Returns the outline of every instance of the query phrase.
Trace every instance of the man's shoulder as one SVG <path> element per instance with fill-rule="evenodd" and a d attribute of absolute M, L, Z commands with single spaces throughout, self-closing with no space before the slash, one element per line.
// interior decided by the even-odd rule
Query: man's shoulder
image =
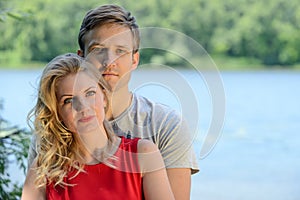
<path fill-rule="evenodd" d="M 176 121 L 181 120 L 181 115 L 173 108 L 169 106 L 159 102 L 156 102 L 146 97 L 139 95 L 135 94 L 134 96 L 135 100 L 132 110 L 132 111 L 138 115 L 143 115 L 149 117 L 155 117 L 156 121 L 157 120 L 164 118 L 164 119 L 168 118 Z"/>
<path fill-rule="evenodd" d="M 134 94 L 134 106 L 135 106 L 137 110 L 137 108 L 147 108 L 151 110 L 162 111 L 169 112 L 174 111 L 176 110 L 167 105 L 159 102 L 156 102 L 146 97 L 136 94 Z"/>

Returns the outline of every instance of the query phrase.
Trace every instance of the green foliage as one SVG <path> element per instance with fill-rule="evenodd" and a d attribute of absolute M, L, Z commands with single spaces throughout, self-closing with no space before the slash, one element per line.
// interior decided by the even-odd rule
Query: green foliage
<path fill-rule="evenodd" d="M 211 50 L 217 53 L 241 57 L 252 57 L 261 60 L 262 63 L 268 65 L 289 65 L 300 61 L 300 52 L 298 47 L 300 39 L 299 28 L 299 16 L 300 4 L 295 0 L 288 1 L 276 0 L 266 0 L 262 1 L 246 0 L 237 2 L 237 1 L 232 0 L 230 1 L 219 1 L 226 8 L 235 8 L 233 9 L 227 9 L 227 14 L 223 16 L 223 22 L 217 27 L 216 31 L 212 37 Z M 229 5 L 230 2 L 234 4 Z"/>
<path fill-rule="evenodd" d="M 21 20 L 28 15 L 26 14 L 28 13 L 24 13 L 20 11 L 16 10 L 10 7 L 12 2 L 7 0 L 0 0 L 0 23 L 3 22 L 5 22 L 8 18 L 12 18 L 16 20 Z"/>
<path fill-rule="evenodd" d="M 5 0 L 0 0 L 0 64 L 15 64 L 34 61 L 47 62 L 56 55 L 67 52 L 74 52 L 78 49 L 77 36 L 81 21 L 85 13 L 90 9 L 102 4 L 111 3 L 118 3 L 128 9 L 136 16 L 140 27 L 163 27 L 179 31 L 199 42 L 209 53 L 226 56 L 258 59 L 262 64 L 271 65 L 291 65 L 300 62 L 300 5 L 297 0 L 265 0 L 261 1 L 255 0 L 183 0 L 163 1 L 159 0 L 149 1 L 126 1 L 92 0 L 87 2 L 70 0 L 33 0 L 29 1 Z M 153 50 L 145 50 L 141 57 L 142 64 L 162 56 L 162 60 L 171 60 L 166 52 L 157 52 Z M 184 61 L 176 60 L 178 65 Z"/>
<path fill-rule="evenodd" d="M 22 187 L 22 183 L 14 182 L 11 180 L 10 175 L 7 171 L 9 164 L 17 164 L 18 166 L 23 172 L 25 174 L 26 167 L 25 163 L 26 163 L 27 154 L 29 146 L 29 132 L 25 130 L 19 128 L 15 126 L 9 126 L 8 122 L 6 121 L 0 116 L 0 177 L 1 175 L 0 182 L 0 199 L 7 200 L 13 200 L 18 199 L 21 195 Z M 0 110 L 2 109 L 0 101 Z"/>

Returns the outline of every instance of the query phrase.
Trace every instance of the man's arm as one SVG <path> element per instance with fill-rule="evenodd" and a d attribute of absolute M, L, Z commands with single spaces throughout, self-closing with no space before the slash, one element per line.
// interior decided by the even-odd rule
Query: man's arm
<path fill-rule="evenodd" d="M 175 199 L 169 182 L 164 164 L 162 157 L 156 145 L 148 140 L 139 140 L 138 145 L 138 155 L 139 165 L 143 175 L 143 187 L 144 195 L 145 199 L 154 200 L 160 199 L 167 200 L 173 200 Z"/>
<path fill-rule="evenodd" d="M 183 117 L 174 111 L 171 111 L 164 115 L 160 115 L 164 117 L 160 119 L 162 124 L 163 129 L 157 130 L 159 133 L 158 142 L 159 148 L 163 156 L 166 167 L 167 173 L 172 190 L 176 199 L 181 200 L 190 200 L 191 180 L 191 174 L 199 171 L 193 146 L 193 137 L 190 132 L 186 122 L 181 118 Z"/>
<path fill-rule="evenodd" d="M 21 200 L 34 200 L 32 199 L 45 200 L 46 198 L 46 192 L 45 187 L 38 187 L 34 184 L 37 175 L 35 170 L 37 165 L 36 164 L 36 160 L 35 160 L 30 167 L 27 174 L 25 182 L 23 188 L 22 193 Z"/>
<path fill-rule="evenodd" d="M 33 162 L 37 155 L 36 146 L 37 146 L 36 141 L 36 136 L 35 134 L 33 135 L 32 136 L 28 152 L 27 163 L 28 168 L 27 168 L 28 170 L 26 171 L 29 171 L 30 167 L 33 163 Z"/>
<path fill-rule="evenodd" d="M 172 190 L 176 200 L 188 200 L 190 199 L 191 181 L 191 169 L 185 168 L 169 168 L 168 170 L 167 168 L 167 173 Z"/>

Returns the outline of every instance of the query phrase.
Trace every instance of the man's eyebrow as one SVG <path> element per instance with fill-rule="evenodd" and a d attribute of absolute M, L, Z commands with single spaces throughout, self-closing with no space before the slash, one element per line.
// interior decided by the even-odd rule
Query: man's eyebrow
<path fill-rule="evenodd" d="M 116 47 L 121 48 L 125 48 L 130 50 L 131 49 L 129 45 L 116 45 Z"/>
<path fill-rule="evenodd" d="M 105 46 L 97 41 L 91 41 L 93 42 L 89 43 L 87 50 L 90 51 L 91 48 L 95 46 Z"/>

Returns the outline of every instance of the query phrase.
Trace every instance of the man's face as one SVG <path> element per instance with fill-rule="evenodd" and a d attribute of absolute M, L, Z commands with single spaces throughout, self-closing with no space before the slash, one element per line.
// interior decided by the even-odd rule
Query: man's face
<path fill-rule="evenodd" d="M 85 50 L 84 55 L 87 59 L 92 60 L 96 67 L 101 71 L 104 78 L 111 87 L 113 91 L 115 91 L 123 87 L 127 87 L 130 79 L 131 71 L 137 68 L 139 58 L 139 53 L 133 54 L 133 37 L 131 32 L 129 28 L 124 26 L 113 24 L 107 24 L 95 28 L 87 33 L 84 39 L 85 43 Z M 96 64 L 94 63 L 96 60 Z"/>

